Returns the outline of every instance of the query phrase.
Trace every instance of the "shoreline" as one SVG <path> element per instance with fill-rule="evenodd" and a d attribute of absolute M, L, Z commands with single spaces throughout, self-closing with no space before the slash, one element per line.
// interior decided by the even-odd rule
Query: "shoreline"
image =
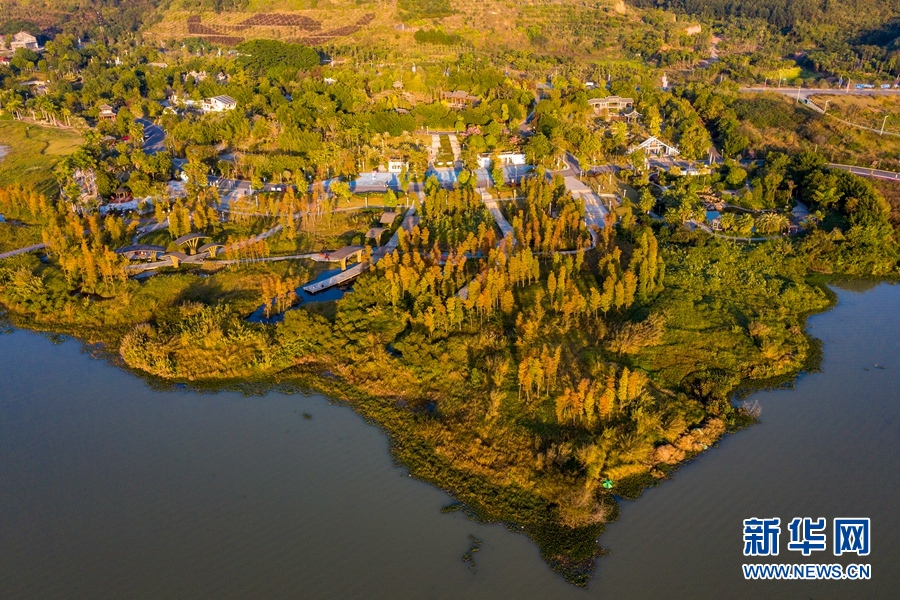
<path fill-rule="evenodd" d="M 5 306 L 0 313 L 0 324 L 52 337 L 62 336 L 78 341 L 91 358 L 102 359 L 110 365 L 131 372 L 155 391 L 187 391 L 204 394 L 237 391 L 248 396 L 263 396 L 271 392 L 287 394 L 320 395 L 333 402 L 347 406 L 371 425 L 378 427 L 387 437 L 392 462 L 407 470 L 408 475 L 444 491 L 455 500 L 441 512 L 463 511 L 481 523 L 501 523 L 514 532 L 523 533 L 536 545 L 548 567 L 575 586 L 586 587 L 595 572 L 596 560 L 608 552 L 599 543 L 606 526 L 618 519 L 620 500 L 635 501 L 649 488 L 658 486 L 672 477 L 682 466 L 692 463 L 709 449 L 717 447 L 724 438 L 758 422 L 757 418 L 745 417 L 738 423 L 728 426 L 722 436 L 705 449 L 690 453 L 675 465 L 657 465 L 658 475 L 648 471 L 618 482 L 616 492 L 607 494 L 609 513 L 603 522 L 574 529 L 564 526 L 557 519 L 545 517 L 550 506 L 540 509 L 532 504 L 543 499 L 507 485 L 495 484 L 476 474 L 460 470 L 428 448 L 425 441 L 416 437 L 414 431 L 414 411 L 397 409 L 395 399 L 375 396 L 322 368 L 322 363 L 296 364 L 276 373 L 253 379 L 226 379 L 195 381 L 167 379 L 128 366 L 118 353 L 110 351 L 107 342 L 90 342 L 76 334 L 37 329 L 18 324 Z M 731 403 L 763 390 L 790 387 L 804 373 L 817 372 L 822 361 L 822 342 L 808 331 L 808 318 L 829 312 L 837 306 L 838 296 L 829 286 L 834 281 L 856 280 L 860 278 L 810 274 L 810 283 L 824 290 L 830 302 L 821 310 L 812 310 L 802 315 L 805 336 L 810 341 L 810 352 L 800 367 L 781 376 L 759 380 L 748 379 L 740 381 L 729 393 Z M 485 497 L 501 504 L 493 509 L 483 501 Z M 889 278 L 875 278 L 876 284 L 897 282 Z"/>

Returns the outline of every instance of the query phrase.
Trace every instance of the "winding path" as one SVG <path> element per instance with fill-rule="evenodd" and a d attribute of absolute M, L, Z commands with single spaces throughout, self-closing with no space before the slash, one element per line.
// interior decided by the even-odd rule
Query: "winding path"
<path fill-rule="evenodd" d="M 13 257 L 19 255 L 34 251 L 42 250 L 42 249 L 46 248 L 46 244 L 41 243 L 22 248 L 11 250 L 0 254 L 0 259 L 4 259 Z"/>
<path fill-rule="evenodd" d="M 281 231 L 282 227 L 280 224 L 254 237 L 234 243 L 226 247 L 224 251 L 231 251 L 239 249 L 268 238 Z M 154 262 L 129 265 L 125 268 L 130 272 L 135 273 L 140 273 L 151 270 L 155 270 L 160 268 L 173 266 L 173 259 L 168 258 L 164 255 L 163 260 L 154 261 Z M 182 263 L 193 264 L 201 263 L 210 256 L 209 251 L 205 251 L 196 254 L 187 256 L 181 260 Z M 228 262 L 222 261 L 225 264 L 234 264 L 248 262 L 257 262 L 261 259 L 236 259 Z M 288 261 L 289 257 L 270 257 Z"/>

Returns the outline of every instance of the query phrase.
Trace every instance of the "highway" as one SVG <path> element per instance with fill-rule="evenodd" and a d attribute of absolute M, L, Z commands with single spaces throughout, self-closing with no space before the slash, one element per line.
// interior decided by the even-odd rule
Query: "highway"
<path fill-rule="evenodd" d="M 823 88 L 825 89 L 813 88 L 781 87 L 743 87 L 738 91 L 746 93 L 757 93 L 770 92 L 784 95 L 794 99 L 806 99 L 812 96 L 821 95 L 844 95 L 867 96 L 887 96 L 900 95 L 900 89 L 860 89 L 852 88 L 848 90 L 844 88 L 839 89 Z"/>
<path fill-rule="evenodd" d="M 830 168 L 848 171 L 856 175 L 866 177 L 889 180 L 900 180 L 900 173 L 872 168 L 838 164 L 828 164 Z"/>

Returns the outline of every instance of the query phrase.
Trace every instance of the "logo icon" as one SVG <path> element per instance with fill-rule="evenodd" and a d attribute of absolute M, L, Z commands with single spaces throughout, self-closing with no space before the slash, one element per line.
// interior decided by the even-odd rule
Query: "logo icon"
<path fill-rule="evenodd" d="M 870 552 L 870 518 L 835 518 L 833 523 L 834 539 L 834 555 L 839 556 L 846 553 L 861 556 L 867 556 Z"/>
<path fill-rule="evenodd" d="M 814 551 L 821 551 L 826 550 L 827 543 L 825 534 L 827 523 L 825 518 L 820 518 L 816 520 L 806 517 L 802 518 L 796 517 L 789 523 L 788 528 L 790 535 L 790 540 L 787 546 L 788 550 L 799 551 L 805 556 L 809 556 Z"/>
<path fill-rule="evenodd" d="M 764 519 L 752 518 L 743 520 L 744 556 L 777 556 L 779 552 L 780 518 L 772 518 Z"/>

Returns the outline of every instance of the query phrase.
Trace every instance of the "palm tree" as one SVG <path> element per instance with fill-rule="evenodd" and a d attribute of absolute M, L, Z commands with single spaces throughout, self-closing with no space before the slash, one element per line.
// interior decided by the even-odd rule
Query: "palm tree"
<path fill-rule="evenodd" d="M 18 112 L 23 106 L 22 98 L 13 90 L 5 90 L 0 93 L 0 112 L 8 112 L 19 118 Z"/>
<path fill-rule="evenodd" d="M 757 217 L 755 222 L 757 230 L 761 233 L 775 234 L 783 232 L 789 226 L 789 220 L 785 215 L 778 213 L 766 213 Z"/>

